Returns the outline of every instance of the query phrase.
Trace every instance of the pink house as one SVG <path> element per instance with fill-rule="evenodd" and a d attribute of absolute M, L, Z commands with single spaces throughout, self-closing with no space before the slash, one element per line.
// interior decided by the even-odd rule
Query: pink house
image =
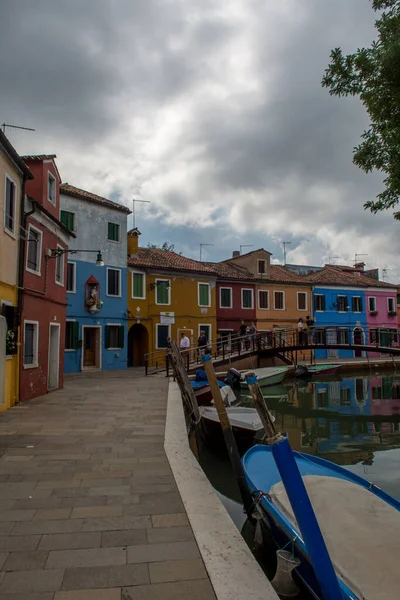
<path fill-rule="evenodd" d="M 367 326 L 368 326 L 370 335 L 370 344 L 378 343 L 383 346 L 393 345 L 394 346 L 399 346 L 398 329 L 397 302 L 397 288 L 388 284 L 388 288 L 376 287 L 367 288 L 365 292 Z M 377 353 L 371 353 L 371 356 L 380 354 Z"/>

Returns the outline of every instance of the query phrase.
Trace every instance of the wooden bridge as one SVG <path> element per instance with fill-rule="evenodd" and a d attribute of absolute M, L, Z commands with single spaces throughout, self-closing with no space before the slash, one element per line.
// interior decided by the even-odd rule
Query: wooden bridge
<path fill-rule="evenodd" d="M 298 356 L 302 360 L 302 355 L 306 355 L 312 361 L 312 351 L 325 349 L 332 350 L 349 350 L 353 352 L 355 357 L 368 357 L 369 353 L 400 356 L 400 328 L 381 328 L 333 326 L 324 327 L 316 326 L 307 332 L 300 332 L 296 329 L 276 329 L 269 331 L 259 332 L 253 336 L 245 336 L 241 337 L 232 335 L 211 340 L 208 349 L 216 366 L 225 364 L 252 355 L 272 357 L 277 356 L 288 364 L 296 364 Z M 168 349 L 145 354 L 145 374 L 166 369 Z M 182 351 L 187 370 L 194 370 L 201 365 L 201 353 L 205 350 L 194 347 Z M 336 358 L 334 352 L 329 358 Z"/>

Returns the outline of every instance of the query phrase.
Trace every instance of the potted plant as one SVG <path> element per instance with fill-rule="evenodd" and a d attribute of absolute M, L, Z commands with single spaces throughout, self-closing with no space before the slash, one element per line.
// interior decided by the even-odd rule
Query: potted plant
<path fill-rule="evenodd" d="M 397 312 L 395 311 L 388 311 L 388 315 L 393 317 L 396 316 L 397 316 Z"/>
<path fill-rule="evenodd" d="M 378 311 L 376 310 L 372 310 L 371 312 L 370 310 L 370 315 L 372 316 L 376 316 L 378 313 Z"/>
<path fill-rule="evenodd" d="M 11 355 L 16 353 L 17 351 L 17 342 L 15 333 L 12 329 L 8 329 L 6 335 L 6 355 Z"/>

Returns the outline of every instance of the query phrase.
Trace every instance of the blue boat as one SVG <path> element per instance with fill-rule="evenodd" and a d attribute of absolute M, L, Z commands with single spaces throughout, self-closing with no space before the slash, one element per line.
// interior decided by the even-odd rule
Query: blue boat
<path fill-rule="evenodd" d="M 293 453 L 311 501 L 327 546 L 345 600 L 392 600 L 400 596 L 400 573 L 398 565 L 400 558 L 400 502 L 365 479 L 324 459 L 298 452 Z M 304 542 L 296 522 L 271 450 L 270 446 L 261 445 L 250 448 L 242 459 L 248 487 L 258 503 L 263 525 L 267 527 L 278 548 L 291 549 L 300 562 L 294 574 L 309 591 L 314 599 L 323 600 L 317 580 Z"/>

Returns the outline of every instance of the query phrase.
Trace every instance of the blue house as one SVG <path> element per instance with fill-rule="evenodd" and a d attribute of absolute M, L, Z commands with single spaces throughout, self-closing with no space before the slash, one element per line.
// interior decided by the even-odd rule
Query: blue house
<path fill-rule="evenodd" d="M 60 220 L 77 236 L 70 244 L 67 272 L 67 315 L 65 335 L 65 373 L 74 373 L 86 370 L 100 370 L 123 369 L 127 368 L 127 220 L 130 210 L 124 206 L 64 183 L 60 188 L 61 210 Z"/>
<path fill-rule="evenodd" d="M 325 268 L 307 277 L 313 287 L 312 295 L 313 299 L 313 314 L 315 321 L 315 327 L 314 334 L 316 343 L 323 344 L 325 340 L 332 343 L 345 344 L 351 343 L 358 344 L 368 343 L 366 303 L 365 296 L 366 284 L 361 276 L 349 275 L 333 268 Z M 338 358 L 350 358 L 356 356 L 362 356 L 362 350 L 332 349 L 321 349 L 315 349 L 315 359 Z"/>

